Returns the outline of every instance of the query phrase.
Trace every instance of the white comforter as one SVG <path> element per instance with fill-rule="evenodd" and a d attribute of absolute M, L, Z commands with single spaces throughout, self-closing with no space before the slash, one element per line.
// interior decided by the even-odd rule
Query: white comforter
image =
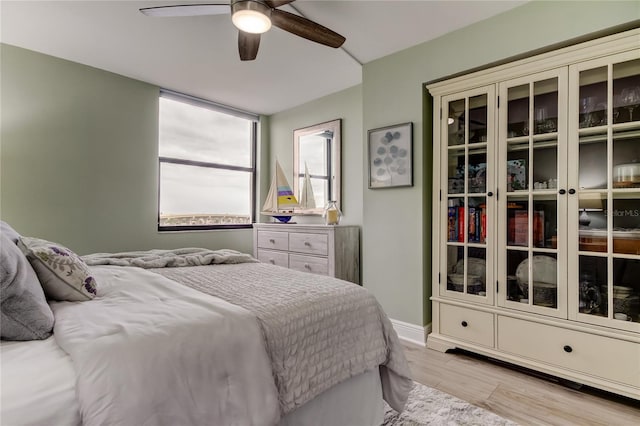
<path fill-rule="evenodd" d="M 280 415 L 277 394 L 263 340 L 256 318 L 246 310 L 216 298 L 176 284 L 157 274 L 137 268 L 105 266 L 92 267 L 96 279 L 100 284 L 97 297 L 91 301 L 79 303 L 62 302 L 51 304 L 56 318 L 54 335 L 58 344 L 71 356 L 77 376 L 77 392 L 82 420 L 85 425 L 112 424 L 125 425 L 188 424 L 229 425 L 269 425 L 277 423 Z"/>

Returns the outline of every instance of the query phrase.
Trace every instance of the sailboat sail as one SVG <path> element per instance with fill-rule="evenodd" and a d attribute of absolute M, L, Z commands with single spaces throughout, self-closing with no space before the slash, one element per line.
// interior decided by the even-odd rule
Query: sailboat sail
<path fill-rule="evenodd" d="M 291 188 L 279 163 L 276 161 L 274 173 L 268 195 L 262 210 L 262 214 L 272 215 L 276 215 L 284 213 L 293 213 L 293 208 L 299 206 L 298 202 Z"/>
<path fill-rule="evenodd" d="M 300 199 L 300 207 L 304 209 L 315 209 L 316 207 L 315 199 L 306 161 L 305 164 L 305 172 L 303 184 Z"/>

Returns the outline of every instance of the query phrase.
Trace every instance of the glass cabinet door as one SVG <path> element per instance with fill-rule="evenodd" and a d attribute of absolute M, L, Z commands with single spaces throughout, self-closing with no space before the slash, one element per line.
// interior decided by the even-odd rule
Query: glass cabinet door
<path fill-rule="evenodd" d="M 569 117 L 570 150 L 579 160 L 569 164 L 569 186 L 576 189 L 576 196 L 569 200 L 569 300 L 569 317 L 586 322 L 630 330 L 640 331 L 640 56 L 637 51 L 570 66 Z"/>
<path fill-rule="evenodd" d="M 442 146 L 447 148 L 441 151 L 441 194 L 442 216 L 448 220 L 442 226 L 443 243 L 440 270 L 440 293 L 455 298 L 469 299 L 483 303 L 493 303 L 492 243 L 493 181 L 493 159 L 495 88 L 491 87 L 443 97 L 441 126 Z"/>
<path fill-rule="evenodd" d="M 566 213 L 566 148 L 567 72 L 564 68 L 504 82 L 499 85 L 499 116 L 498 188 L 500 195 L 498 202 L 498 231 L 500 242 L 498 253 L 498 276 L 499 286 L 498 304 L 505 307 L 566 318 L 566 291 L 564 287 L 565 244 L 564 229 Z"/>

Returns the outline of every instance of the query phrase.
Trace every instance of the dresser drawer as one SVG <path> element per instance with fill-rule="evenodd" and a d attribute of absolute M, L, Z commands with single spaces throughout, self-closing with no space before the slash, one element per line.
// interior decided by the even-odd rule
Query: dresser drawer
<path fill-rule="evenodd" d="M 313 254 L 327 256 L 328 254 L 328 235 L 324 234 L 302 233 L 295 233 L 293 232 L 289 234 L 289 251 L 295 252 Z"/>
<path fill-rule="evenodd" d="M 321 275 L 329 275 L 328 258 L 290 254 L 289 257 L 289 268 L 295 270 L 306 272 L 309 272 Z"/>
<path fill-rule="evenodd" d="M 446 335 L 470 342 L 489 347 L 494 347 L 494 318 L 493 314 L 445 304 L 440 304 L 440 333 Z"/>
<path fill-rule="evenodd" d="M 640 344 L 592 334 L 502 316 L 498 316 L 498 349 L 527 358 L 587 374 L 604 378 L 640 388 Z"/>
<path fill-rule="evenodd" d="M 283 252 L 270 250 L 258 249 L 258 260 L 263 263 L 269 263 L 273 265 L 284 266 L 282 267 L 289 268 L 289 255 Z"/>
<path fill-rule="evenodd" d="M 267 248 L 281 250 L 289 250 L 289 243 L 288 232 L 261 231 L 257 231 L 257 246 L 260 248 Z"/>

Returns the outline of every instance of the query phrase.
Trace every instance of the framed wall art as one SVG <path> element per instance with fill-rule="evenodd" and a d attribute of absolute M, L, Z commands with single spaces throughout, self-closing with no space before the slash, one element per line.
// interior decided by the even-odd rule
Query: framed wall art
<path fill-rule="evenodd" d="M 412 157 L 413 141 L 413 130 L 411 122 L 368 130 L 369 189 L 413 186 L 413 161 Z"/>

